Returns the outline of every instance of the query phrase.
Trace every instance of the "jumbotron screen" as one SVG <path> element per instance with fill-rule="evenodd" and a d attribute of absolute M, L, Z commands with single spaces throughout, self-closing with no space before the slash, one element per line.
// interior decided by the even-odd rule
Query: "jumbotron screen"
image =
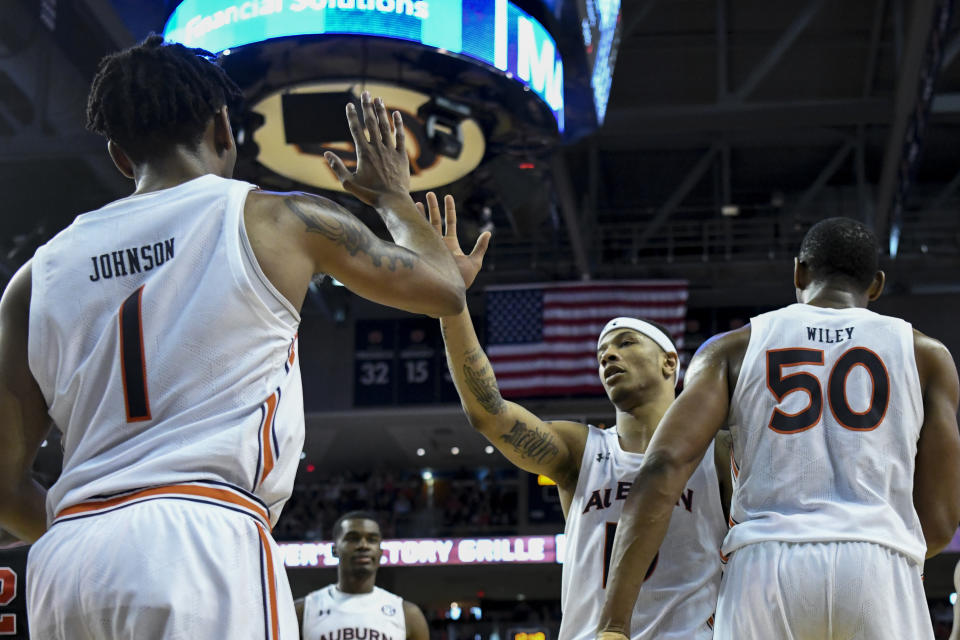
<path fill-rule="evenodd" d="M 620 38 L 621 0 L 578 0 L 578 8 L 588 65 L 591 75 L 591 85 L 598 124 L 603 124 L 610 94 Z"/>
<path fill-rule="evenodd" d="M 173 11 L 164 29 L 165 39 L 217 53 L 266 40 L 291 36 L 341 34 L 362 35 L 398 39 L 425 45 L 441 52 L 462 55 L 483 63 L 528 87 L 546 103 L 554 115 L 560 131 L 564 129 L 563 64 L 555 40 L 539 22 L 508 0 L 250 0 L 243 2 L 227 0 L 185 0 Z"/>

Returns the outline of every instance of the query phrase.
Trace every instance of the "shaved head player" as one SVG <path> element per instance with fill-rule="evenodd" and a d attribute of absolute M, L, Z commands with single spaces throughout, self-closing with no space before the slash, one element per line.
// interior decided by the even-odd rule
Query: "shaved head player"
<path fill-rule="evenodd" d="M 732 525 L 722 548 L 728 560 L 719 600 L 715 636 L 718 640 L 750 638 L 793 638 L 797 640 L 926 640 L 934 637 L 921 579 L 922 563 L 949 543 L 960 520 L 960 437 L 957 414 L 960 386 L 954 362 L 946 347 L 899 319 L 873 313 L 865 307 L 882 292 L 885 277 L 878 267 L 879 246 L 875 235 L 863 224 L 848 218 L 831 218 L 815 224 L 803 239 L 793 273 L 798 303 L 754 318 L 749 326 L 711 339 L 692 360 L 683 391 L 656 432 L 626 505 L 614 546 L 612 576 L 600 628 L 602 638 L 625 637 L 634 600 L 645 591 L 638 576 L 654 557 L 673 516 L 673 505 L 719 428 L 730 425 L 736 476 L 730 516 Z"/>
<path fill-rule="evenodd" d="M 429 630 L 423 612 L 414 604 L 375 585 L 382 555 L 381 546 L 382 537 L 379 524 L 374 515 L 360 510 L 343 514 L 333 526 L 334 545 L 333 553 L 339 559 L 337 583 L 311 593 L 295 602 L 304 640 L 343 640 L 349 637 L 368 640 L 429 640 Z"/>

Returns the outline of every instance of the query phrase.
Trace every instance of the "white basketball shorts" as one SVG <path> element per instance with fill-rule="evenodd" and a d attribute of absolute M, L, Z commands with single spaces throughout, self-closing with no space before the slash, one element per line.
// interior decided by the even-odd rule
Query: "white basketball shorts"
<path fill-rule="evenodd" d="M 249 511 L 267 510 L 231 489 L 201 483 L 149 489 L 72 507 L 61 514 L 45 535 L 33 545 L 29 555 L 27 605 L 32 636 L 49 640 L 294 640 L 299 638 L 297 619 L 282 559 L 263 518 L 250 515 Z"/>
<path fill-rule="evenodd" d="M 761 542 L 747 545 L 735 551 L 728 561 L 721 586 L 715 628 L 715 640 L 932 640 L 934 636 L 921 579 L 921 568 L 901 554 L 887 547 L 866 542 L 792 543 Z"/>

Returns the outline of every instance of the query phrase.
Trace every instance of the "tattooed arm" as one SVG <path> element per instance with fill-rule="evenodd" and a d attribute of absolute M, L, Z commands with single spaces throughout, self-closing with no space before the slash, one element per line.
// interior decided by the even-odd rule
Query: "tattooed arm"
<path fill-rule="evenodd" d="M 471 425 L 480 432 L 515 465 L 529 472 L 547 475 L 563 489 L 572 492 L 575 488 L 587 435 L 584 424 L 564 421 L 545 422 L 518 404 L 504 400 L 501 395 L 489 361 L 479 344 L 468 310 L 466 309 L 457 316 L 441 317 L 441 327 L 445 343 L 449 369 Z"/>
<path fill-rule="evenodd" d="M 379 199 L 378 208 L 395 209 L 410 218 L 400 221 L 398 216 L 388 226 L 397 243 L 392 243 L 379 238 L 353 214 L 328 199 L 305 193 L 277 193 L 254 191 L 248 195 L 244 213 L 245 228 L 255 255 L 266 276 L 297 309 L 301 306 L 313 274 L 322 273 L 332 276 L 359 295 L 382 304 L 412 312 L 435 316 L 457 312 L 463 307 L 464 289 L 462 280 L 450 254 L 408 196 L 389 195 Z M 436 259 L 443 251 L 443 260 Z"/>

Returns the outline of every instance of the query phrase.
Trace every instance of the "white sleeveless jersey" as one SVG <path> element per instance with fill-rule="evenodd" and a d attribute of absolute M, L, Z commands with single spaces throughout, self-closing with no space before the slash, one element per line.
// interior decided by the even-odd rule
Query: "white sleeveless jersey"
<path fill-rule="evenodd" d="M 636 640 L 698 640 L 712 638 L 711 624 L 717 603 L 721 572 L 719 548 L 726 530 L 721 504 L 712 444 L 694 472 L 674 510 L 665 539 L 643 585 L 632 615 L 631 639 Z M 575 494 L 570 505 L 565 527 L 566 547 L 562 576 L 562 620 L 558 640 L 593 640 L 603 604 L 614 537 L 625 499 L 643 461 L 644 455 L 623 451 L 615 427 L 603 430 L 588 425 L 588 435 Z"/>
<path fill-rule="evenodd" d="M 48 517 L 80 503 L 124 493 L 162 485 L 185 486 L 194 499 L 222 497 L 227 503 L 261 502 L 261 517 L 275 522 L 291 491 L 304 435 L 303 403 L 297 346 L 298 313 L 263 275 L 247 239 L 242 212 L 251 184 L 207 175 L 168 189 L 129 197 L 82 216 L 36 252 L 33 261 L 28 353 L 30 368 L 45 397 L 51 417 L 65 435 L 63 473 L 47 495 Z"/>
<path fill-rule="evenodd" d="M 864 541 L 887 546 L 923 565 L 926 547 L 912 497 L 917 442 L 924 416 L 911 324 L 899 319 L 883 316 L 862 308 L 832 309 L 796 304 L 752 318 L 750 340 L 731 402 L 729 420 L 733 441 L 732 465 L 735 479 L 731 524 L 723 549 L 726 555 L 744 545 L 761 541 L 803 542 Z"/>
<path fill-rule="evenodd" d="M 406 627 L 402 598 L 378 587 L 366 594 L 346 594 L 335 585 L 329 585 L 324 588 L 310 593 L 305 599 L 303 614 L 302 640 L 406 640 Z"/>

